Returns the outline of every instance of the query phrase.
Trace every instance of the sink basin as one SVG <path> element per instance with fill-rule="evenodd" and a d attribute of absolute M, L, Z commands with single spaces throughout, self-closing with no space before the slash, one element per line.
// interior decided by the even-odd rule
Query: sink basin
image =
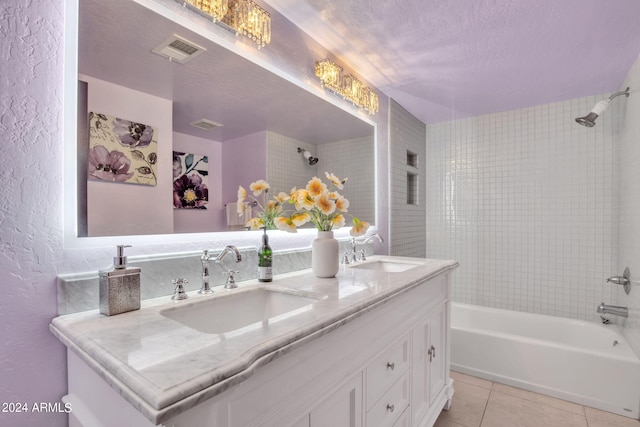
<path fill-rule="evenodd" d="M 378 261 L 370 262 L 366 263 L 353 265 L 351 268 L 363 269 L 390 273 L 403 272 L 416 267 L 421 264 L 417 264 L 406 262 L 390 261 L 380 260 Z"/>
<path fill-rule="evenodd" d="M 194 297 L 184 305 L 168 308 L 160 311 L 161 315 L 201 332 L 213 334 L 219 334 L 237 330 L 255 324 L 260 325 L 264 320 L 273 322 L 310 309 L 312 304 L 327 297 L 295 290 L 264 288 L 232 291 L 227 294 L 216 295 L 197 301 L 198 297 Z"/>

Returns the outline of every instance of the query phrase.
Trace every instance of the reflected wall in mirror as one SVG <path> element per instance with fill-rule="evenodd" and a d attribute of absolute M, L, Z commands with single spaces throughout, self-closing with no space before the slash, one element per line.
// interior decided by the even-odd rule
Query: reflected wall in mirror
<path fill-rule="evenodd" d="M 131 0 L 79 0 L 78 67 L 79 78 L 78 103 L 78 236 L 108 236 L 223 231 L 237 229 L 237 218 L 228 219 L 225 204 L 236 201 L 238 185 L 246 187 L 255 180 L 265 179 L 272 185 L 273 193 L 303 186 L 314 176 L 324 178 L 324 171 L 350 178 L 343 194 L 351 203 L 348 212 L 372 223 L 375 219 L 374 128 L 371 123 L 332 104 L 310 92 Z M 151 187 L 88 181 L 88 111 L 94 111 L 153 126 L 158 131 L 157 185 Z M 173 210 L 173 151 L 196 153 L 208 157 L 209 202 L 206 210 Z M 157 47 L 176 35 L 200 49 L 202 54 L 183 64 L 152 52 Z M 321 160 L 313 166 L 296 150 L 300 146 Z M 205 119 L 220 125 L 207 130 L 190 124 Z M 123 147 L 123 152 L 130 154 L 136 147 Z"/>

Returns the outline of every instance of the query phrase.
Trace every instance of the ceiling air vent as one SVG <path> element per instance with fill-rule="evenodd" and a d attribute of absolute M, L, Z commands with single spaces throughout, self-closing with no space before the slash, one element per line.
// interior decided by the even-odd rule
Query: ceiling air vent
<path fill-rule="evenodd" d="M 223 126 L 222 124 L 206 119 L 202 119 L 198 120 L 191 123 L 190 124 L 195 127 L 205 130 L 210 130 L 219 127 Z"/>
<path fill-rule="evenodd" d="M 184 64 L 204 52 L 206 49 L 186 39 L 174 34 L 158 46 L 152 50 L 152 52 L 180 63 Z"/>

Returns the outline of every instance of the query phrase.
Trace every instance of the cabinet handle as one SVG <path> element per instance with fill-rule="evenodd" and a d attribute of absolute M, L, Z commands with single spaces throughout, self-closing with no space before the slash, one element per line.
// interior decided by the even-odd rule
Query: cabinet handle
<path fill-rule="evenodd" d="M 395 363 L 393 362 L 388 362 L 387 364 L 387 368 L 393 371 L 395 368 Z"/>
<path fill-rule="evenodd" d="M 436 350 L 434 346 L 432 344 L 431 348 L 432 352 L 432 357 L 435 358 L 436 356 Z"/>
<path fill-rule="evenodd" d="M 392 404 L 388 404 L 387 406 L 387 410 L 391 413 L 393 413 L 395 409 L 395 406 Z"/>
<path fill-rule="evenodd" d="M 432 360 L 432 350 L 430 347 L 427 352 L 428 358 L 429 358 L 429 362 L 433 361 Z"/>

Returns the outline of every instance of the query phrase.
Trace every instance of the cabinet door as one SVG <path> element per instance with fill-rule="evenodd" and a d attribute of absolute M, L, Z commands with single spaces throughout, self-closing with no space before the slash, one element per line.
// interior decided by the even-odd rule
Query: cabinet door
<path fill-rule="evenodd" d="M 446 369 L 446 304 L 438 308 L 427 318 L 419 323 L 413 330 L 413 351 L 412 355 L 413 367 L 412 400 L 413 424 L 417 425 L 427 412 L 431 404 L 446 383 L 447 374 Z"/>
<path fill-rule="evenodd" d="M 430 324 L 430 344 L 427 356 L 429 363 L 429 393 L 430 399 L 430 405 L 445 385 L 447 380 L 446 363 L 446 347 L 445 343 L 446 329 L 446 313 L 444 305 L 431 315 L 429 322 Z"/>
<path fill-rule="evenodd" d="M 311 412 L 309 418 L 311 427 L 362 427 L 362 374 L 358 373 L 354 378 L 337 390 L 331 393 L 330 396 Z"/>

